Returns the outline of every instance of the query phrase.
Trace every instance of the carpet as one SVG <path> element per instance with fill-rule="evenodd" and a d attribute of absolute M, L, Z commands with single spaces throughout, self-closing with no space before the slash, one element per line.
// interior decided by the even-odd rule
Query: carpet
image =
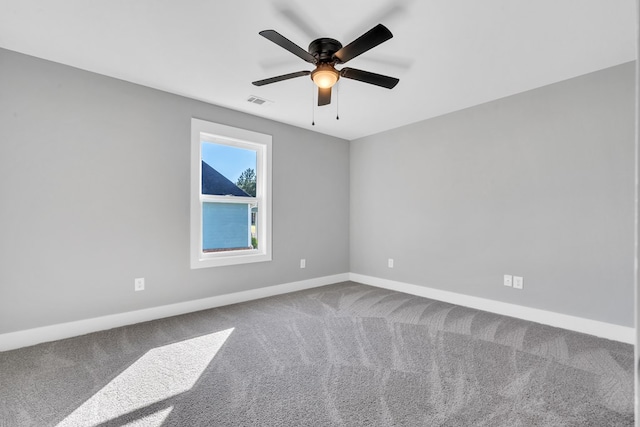
<path fill-rule="evenodd" d="M 633 346 L 420 297 L 347 282 L 153 321 L 0 353 L 0 426 L 463 426 L 633 426 Z"/>

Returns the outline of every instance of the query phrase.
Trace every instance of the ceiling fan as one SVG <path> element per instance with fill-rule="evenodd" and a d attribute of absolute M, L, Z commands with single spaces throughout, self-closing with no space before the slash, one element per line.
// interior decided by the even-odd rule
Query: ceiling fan
<path fill-rule="evenodd" d="M 393 37 L 392 33 L 383 24 L 379 24 L 344 47 L 339 41 L 329 38 L 319 38 L 311 42 L 307 52 L 303 49 L 274 30 L 265 30 L 258 33 L 262 36 L 306 61 L 317 66 L 313 71 L 304 70 L 252 82 L 255 86 L 261 86 L 298 77 L 309 75 L 318 88 L 318 106 L 330 104 L 331 100 L 331 89 L 340 77 L 348 78 L 390 89 L 397 85 L 399 79 L 379 74 L 347 67 L 338 70 L 334 67 L 339 64 L 343 64 Z"/>

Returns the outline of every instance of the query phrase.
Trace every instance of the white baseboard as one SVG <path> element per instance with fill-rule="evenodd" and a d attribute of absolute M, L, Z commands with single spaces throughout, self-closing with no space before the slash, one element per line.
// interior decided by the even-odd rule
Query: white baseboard
<path fill-rule="evenodd" d="M 368 276 L 350 272 L 349 277 L 351 281 L 400 292 L 485 311 L 517 318 L 569 330 L 588 334 L 603 338 L 630 344 L 635 344 L 635 328 L 622 326 L 573 316 L 507 303 L 446 291 L 395 281 Z"/>
<path fill-rule="evenodd" d="M 628 327 L 507 303 L 395 281 L 353 273 L 345 273 L 239 292 L 140 310 L 13 332 L 0 335 L 0 352 L 42 343 L 133 324 L 267 297 L 303 290 L 350 280 L 355 282 L 423 297 L 557 327 L 630 344 L 635 344 L 635 328 Z"/>
<path fill-rule="evenodd" d="M 63 339 L 108 329 L 212 308 L 303 290 L 341 282 L 349 280 L 349 273 L 322 277 L 222 295 L 196 300 L 128 312 L 42 327 L 8 333 L 0 334 L 0 351 L 5 351 L 56 340 Z"/>

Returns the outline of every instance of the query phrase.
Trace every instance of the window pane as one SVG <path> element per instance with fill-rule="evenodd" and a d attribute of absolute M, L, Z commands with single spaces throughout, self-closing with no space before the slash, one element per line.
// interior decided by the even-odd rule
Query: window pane
<path fill-rule="evenodd" d="M 212 252 L 236 250 L 246 250 L 253 249 L 251 242 L 251 204 L 225 203 L 217 203 L 203 202 L 202 207 L 202 252 Z"/>
<path fill-rule="evenodd" d="M 202 141 L 201 146 L 202 172 L 202 194 L 217 195 L 251 196 L 256 197 L 256 166 L 257 158 L 256 151 L 232 146 Z"/>

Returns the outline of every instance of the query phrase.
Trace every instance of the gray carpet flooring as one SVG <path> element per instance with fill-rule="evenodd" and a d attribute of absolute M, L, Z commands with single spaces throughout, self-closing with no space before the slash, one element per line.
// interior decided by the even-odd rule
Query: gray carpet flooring
<path fill-rule="evenodd" d="M 396 292 L 347 282 L 289 294 L 198 312 L 0 353 L 0 426 L 480 426 L 633 426 L 633 346 Z"/>

